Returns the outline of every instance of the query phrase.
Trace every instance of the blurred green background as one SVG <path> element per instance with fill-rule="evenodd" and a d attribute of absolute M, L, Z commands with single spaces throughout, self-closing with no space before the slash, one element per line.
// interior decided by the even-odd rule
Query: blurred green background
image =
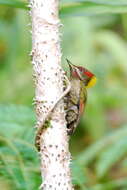
<path fill-rule="evenodd" d="M 72 63 L 84 66 L 92 71 L 97 77 L 97 82 L 96 86 L 88 90 L 88 100 L 86 109 L 79 126 L 72 138 L 70 142 L 70 149 L 73 160 L 71 165 L 73 174 L 73 183 L 76 190 L 127 190 L 127 40 L 127 2 L 124 0 L 94 0 L 82 1 L 76 5 L 76 1 L 61 1 L 60 15 L 63 26 L 61 29 L 62 38 L 62 54 L 63 52 L 62 62 L 64 69 L 67 70 L 67 64 L 64 58 L 68 58 Z M 34 84 L 32 78 L 32 67 L 29 56 L 31 48 L 30 20 L 28 10 L 24 9 L 25 5 L 19 1 L 13 0 L 0 0 L 0 93 L 0 163 L 0 189 L 5 190 L 33 190 L 37 189 L 41 183 L 38 154 L 34 146 L 35 128 L 34 130 L 35 120 L 34 108 L 32 105 L 34 94 Z"/>

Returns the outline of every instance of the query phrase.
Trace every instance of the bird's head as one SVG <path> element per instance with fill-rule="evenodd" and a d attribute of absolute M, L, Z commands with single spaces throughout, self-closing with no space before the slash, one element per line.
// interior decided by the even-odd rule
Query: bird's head
<path fill-rule="evenodd" d="M 95 85 L 97 79 L 96 79 L 95 75 L 85 68 L 80 66 L 76 66 L 71 63 L 68 59 L 66 59 L 69 65 L 70 71 L 70 75 L 72 78 L 76 78 L 80 80 L 84 83 L 85 86 L 89 88 Z"/>

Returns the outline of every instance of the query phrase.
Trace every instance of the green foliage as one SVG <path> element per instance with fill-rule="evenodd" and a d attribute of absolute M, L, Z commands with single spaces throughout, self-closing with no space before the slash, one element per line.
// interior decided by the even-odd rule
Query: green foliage
<path fill-rule="evenodd" d="M 127 4 L 126 0 L 117 0 L 113 1 L 109 0 L 68 0 L 70 1 L 66 0 L 60 0 L 65 3 L 66 2 L 84 2 L 85 3 L 86 2 L 95 3 L 107 5 L 127 5 Z"/>
<path fill-rule="evenodd" d="M 127 2 L 124 0 L 116 0 L 115 2 L 108 0 L 109 1 L 105 0 L 72 0 L 70 1 L 63 1 L 66 3 L 61 4 L 60 11 L 61 16 L 90 16 L 98 14 L 113 13 L 127 13 Z M 24 1 L 12 0 L 0 0 L 0 4 L 2 5 L 9 6 L 17 8 L 26 9 L 28 9 L 27 3 L 23 2 Z"/>
<path fill-rule="evenodd" d="M 125 141 L 125 139 L 127 134 L 127 126 L 124 127 L 116 131 L 111 133 L 112 134 L 107 135 L 98 141 L 94 144 L 93 144 L 90 146 L 84 151 L 78 155 L 78 160 L 77 160 L 80 164 L 85 166 L 86 165 L 90 164 L 98 155 L 99 153 L 101 156 L 101 151 L 107 147 L 110 148 L 113 157 L 113 155 L 112 151 L 115 150 L 114 147 L 114 146 L 117 147 L 115 152 L 114 153 L 118 154 L 117 149 L 120 145 L 120 140 L 122 140 L 123 144 L 122 143 L 123 147 L 125 145 L 126 147 L 126 143 L 123 141 L 123 137 Z M 104 151 L 104 155 L 105 153 L 107 154 L 107 151 Z M 123 149 L 121 150 L 127 152 L 126 151 L 125 149 L 123 150 Z M 105 155 L 103 156 L 102 161 L 104 157 L 105 159 Z M 113 159 L 114 161 L 114 157 L 115 157 L 114 155 Z M 113 145 L 113 146 L 110 145 L 114 144 Z M 101 163 L 101 161 L 98 162 Z M 111 162 L 111 157 L 110 160 Z M 106 167 L 107 169 L 107 166 Z"/>
<path fill-rule="evenodd" d="M 127 92 L 126 88 L 127 84 L 127 45 L 126 41 L 127 37 L 127 14 L 127 4 L 126 0 L 69 0 L 61 1 L 60 13 L 64 27 L 60 30 L 63 34 L 62 44 L 63 54 L 63 67 L 68 70 L 65 58 L 69 59 L 75 64 L 84 66 L 93 71 L 97 77 L 98 81 L 95 87 L 88 90 L 88 101 L 85 112 L 82 118 L 80 125 L 71 140 L 71 144 L 70 148 L 73 157 L 73 161 L 71 165 L 73 174 L 73 183 L 76 190 L 127 190 L 127 161 L 126 157 L 127 153 L 127 142 L 126 138 L 127 134 L 127 108 L 126 106 Z M 40 176 L 38 156 L 34 146 L 34 140 L 35 132 L 34 128 L 35 122 L 35 117 L 33 111 L 33 107 L 28 107 L 32 102 L 34 94 L 32 79 L 32 69 L 28 55 L 31 49 L 30 44 L 29 29 L 25 27 L 29 22 L 27 12 L 22 10 L 26 8 L 26 2 L 15 0 L 0 0 L 0 69 L 0 75 L 1 87 L 0 100 L 4 103 L 0 105 L 0 189 L 13 190 L 33 190 L 37 189 L 41 182 Z M 83 17 L 69 17 L 75 15 L 80 15 Z M 21 8 L 23 9 L 14 9 L 10 7 Z M 116 14 L 108 14 L 110 13 L 118 13 Z"/>
<path fill-rule="evenodd" d="M 27 4 L 25 2 L 17 0 L 0 0 L 0 5 L 3 5 L 12 7 L 17 8 L 28 9 L 27 6 Z"/>
<path fill-rule="evenodd" d="M 40 174 L 38 165 L 39 163 L 37 153 L 35 150 L 34 145 L 34 132 L 33 128 L 35 120 L 34 114 L 30 108 L 23 106 L 17 106 L 11 105 L 5 106 L 1 105 L 0 108 L 0 118 L 1 124 L 0 129 L 1 133 L 0 138 L 0 162 L 1 160 L 0 166 L 0 170 L 1 182 L 4 176 L 5 182 L 9 180 L 12 184 L 12 186 L 8 187 L 9 190 L 13 189 L 18 190 L 37 189 L 39 185 L 40 181 Z M 1 183 L 0 186 L 1 188 Z"/>
<path fill-rule="evenodd" d="M 73 3 L 68 3 L 62 6 L 61 7 L 60 12 L 61 16 L 91 16 L 99 14 L 118 13 L 127 13 L 127 5 L 122 5 L 118 6 L 107 4 L 100 3 L 99 5 L 99 3 L 83 2 L 77 2 Z"/>
<path fill-rule="evenodd" d="M 18 190 L 22 189 L 23 190 L 32 189 L 36 189 L 40 182 L 39 162 L 37 158 L 37 154 L 34 147 L 34 133 L 33 126 L 35 121 L 33 113 L 31 109 L 25 106 L 18 106 L 10 105 L 6 106 L 2 105 L 0 107 L 0 117 L 1 125 L 0 129 L 1 133 L 0 138 L 0 161 L 1 159 L 0 168 L 1 168 L 0 173 L 0 182 L 4 176 L 5 183 L 9 180 L 13 188 L 9 187 L 8 190 L 14 189 Z M 95 176 L 99 177 L 101 182 L 102 177 L 107 175 L 118 162 L 127 155 L 127 138 L 126 140 L 127 133 L 127 126 L 122 127 L 124 128 L 119 129 L 98 141 L 94 144 L 90 146 L 85 150 L 81 152 L 76 157 L 72 164 L 73 180 L 75 187 L 80 189 L 85 190 L 90 182 L 89 176 L 91 171 L 90 171 L 89 167 L 93 162 L 96 169 L 92 169 Z M 101 184 L 91 186 L 87 189 L 100 189 L 114 189 L 117 187 L 127 187 L 125 179 L 121 180 L 107 181 Z M 6 132 L 9 131 L 9 133 Z"/>

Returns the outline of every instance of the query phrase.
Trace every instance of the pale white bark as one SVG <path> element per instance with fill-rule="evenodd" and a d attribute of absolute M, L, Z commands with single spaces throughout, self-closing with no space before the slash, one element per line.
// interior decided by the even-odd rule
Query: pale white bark
<path fill-rule="evenodd" d="M 37 118 L 37 127 L 39 128 L 43 123 L 56 103 L 58 99 L 62 96 L 63 92 L 63 82 L 64 74 L 60 66 L 61 58 L 59 31 L 60 22 L 58 16 L 58 8 L 59 0 L 31 0 L 30 3 L 31 10 L 32 28 L 32 62 L 34 71 L 35 85 L 36 89 L 35 94 L 36 112 Z M 70 167 L 69 169 L 70 161 L 70 154 L 68 148 L 68 139 L 66 131 L 66 125 L 64 108 L 63 99 L 55 107 L 50 115 L 51 117 L 51 127 L 47 128 L 43 133 L 41 137 L 41 149 L 40 153 L 41 163 L 41 170 L 43 182 L 40 189 L 47 190 L 73 190 L 70 174 Z"/>

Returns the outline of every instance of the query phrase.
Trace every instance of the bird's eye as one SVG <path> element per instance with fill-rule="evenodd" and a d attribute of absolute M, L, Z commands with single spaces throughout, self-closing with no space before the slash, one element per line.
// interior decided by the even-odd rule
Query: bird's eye
<path fill-rule="evenodd" d="M 83 68 L 81 67 L 80 67 L 80 72 L 84 73 L 83 72 Z"/>

